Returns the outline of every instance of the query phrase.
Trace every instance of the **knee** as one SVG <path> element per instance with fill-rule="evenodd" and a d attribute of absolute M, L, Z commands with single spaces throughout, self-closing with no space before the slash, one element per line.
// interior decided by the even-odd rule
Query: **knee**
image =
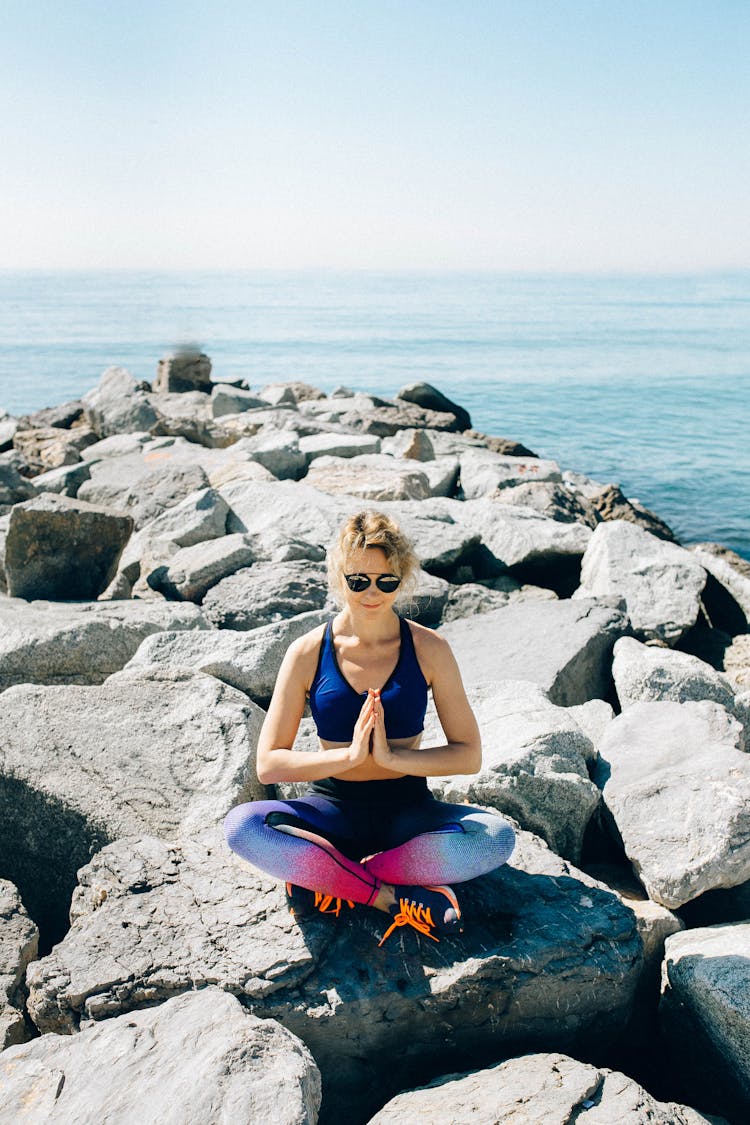
<path fill-rule="evenodd" d="M 264 818 L 257 806 L 259 802 L 237 805 L 229 811 L 223 823 L 224 836 L 227 844 L 232 851 L 243 856 L 247 854 L 251 842 L 257 832 L 257 828 Z"/>
<path fill-rule="evenodd" d="M 476 814 L 470 818 L 473 823 L 473 830 L 482 837 L 483 846 L 487 851 L 492 853 L 496 866 L 501 866 L 510 858 L 515 846 L 515 833 L 510 823 L 501 816 L 486 812 Z"/>

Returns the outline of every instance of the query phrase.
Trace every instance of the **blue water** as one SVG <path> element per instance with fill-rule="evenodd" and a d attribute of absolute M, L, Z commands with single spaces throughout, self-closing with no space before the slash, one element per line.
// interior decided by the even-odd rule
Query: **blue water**
<path fill-rule="evenodd" d="M 158 359 L 183 343 L 197 344 L 212 357 L 215 377 L 242 375 L 256 389 L 268 381 L 302 379 L 329 391 L 340 384 L 389 396 L 406 382 L 428 380 L 470 410 L 474 427 L 521 441 L 535 451 L 600 480 L 614 480 L 662 516 L 685 542 L 708 539 L 724 542 L 750 559 L 750 479 L 747 457 L 750 386 L 750 273 L 688 277 L 621 277 L 331 273 L 177 274 L 105 273 L 0 273 L 0 405 L 14 415 L 79 396 L 95 384 L 106 365 L 126 365 L 137 377 L 153 379 Z"/>

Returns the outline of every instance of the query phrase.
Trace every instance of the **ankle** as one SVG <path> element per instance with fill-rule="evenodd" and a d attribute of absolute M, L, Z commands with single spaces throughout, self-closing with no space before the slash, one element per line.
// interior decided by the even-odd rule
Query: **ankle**
<path fill-rule="evenodd" d="M 375 909 L 388 913 L 390 909 L 395 903 L 395 894 L 393 885 L 385 884 L 381 884 L 376 897 L 371 904 Z"/>

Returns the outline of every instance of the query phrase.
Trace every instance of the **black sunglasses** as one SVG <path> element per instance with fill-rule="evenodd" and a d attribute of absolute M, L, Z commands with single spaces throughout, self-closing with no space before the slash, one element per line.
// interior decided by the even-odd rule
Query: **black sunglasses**
<path fill-rule="evenodd" d="M 373 580 L 371 577 L 364 573 L 357 573 L 353 574 L 346 574 L 344 577 L 350 590 L 357 593 L 363 592 L 369 588 Z M 378 589 L 387 594 L 395 592 L 401 583 L 401 578 L 397 576 L 389 574 L 380 574 L 374 580 Z"/>

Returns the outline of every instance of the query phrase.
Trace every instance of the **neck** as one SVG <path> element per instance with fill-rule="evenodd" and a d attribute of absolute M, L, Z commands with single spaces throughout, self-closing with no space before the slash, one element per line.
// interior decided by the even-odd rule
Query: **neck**
<path fill-rule="evenodd" d="M 336 618 L 337 632 L 342 632 L 354 636 L 365 642 L 375 643 L 392 639 L 400 629 L 400 619 L 393 609 L 389 608 L 378 614 L 369 614 L 354 607 L 346 606 Z"/>

